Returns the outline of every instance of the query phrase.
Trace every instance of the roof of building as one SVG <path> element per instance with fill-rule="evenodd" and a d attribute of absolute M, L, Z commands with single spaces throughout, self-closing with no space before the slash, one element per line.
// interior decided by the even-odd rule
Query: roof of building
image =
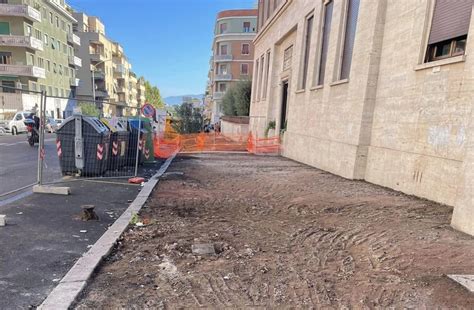
<path fill-rule="evenodd" d="M 258 14 L 258 10 L 254 9 L 242 9 L 240 10 L 227 10 L 219 12 L 217 16 L 217 19 L 229 17 L 233 17 L 250 16 L 255 16 L 255 18 Z"/>

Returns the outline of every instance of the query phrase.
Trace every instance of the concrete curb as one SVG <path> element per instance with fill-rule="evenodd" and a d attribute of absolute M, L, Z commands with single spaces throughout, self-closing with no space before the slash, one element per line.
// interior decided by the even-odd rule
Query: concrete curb
<path fill-rule="evenodd" d="M 463 286 L 467 289 L 472 293 L 474 293 L 474 275 L 448 275 L 449 278 L 454 281 Z"/>
<path fill-rule="evenodd" d="M 109 255 L 117 241 L 128 227 L 133 215 L 139 212 L 148 199 L 160 178 L 167 170 L 176 155 L 175 153 L 172 157 L 168 158 L 159 170 L 144 186 L 136 198 L 127 209 L 93 246 L 90 250 L 81 257 L 38 308 L 44 310 L 50 310 L 69 309 L 86 286 L 88 281 L 92 276 L 97 267 L 105 257 Z"/>

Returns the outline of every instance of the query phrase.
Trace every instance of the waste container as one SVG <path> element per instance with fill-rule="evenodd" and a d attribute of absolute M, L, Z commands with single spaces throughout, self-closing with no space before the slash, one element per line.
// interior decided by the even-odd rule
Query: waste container
<path fill-rule="evenodd" d="M 113 122 L 106 119 L 100 119 L 109 129 L 111 133 L 110 136 L 110 142 L 108 164 L 108 171 L 116 171 L 122 168 L 127 165 L 130 134 L 121 122 Z"/>
<path fill-rule="evenodd" d="M 148 119 L 146 119 L 143 123 L 143 128 L 147 131 L 145 141 L 144 157 L 144 162 L 147 163 L 153 163 L 155 159 L 154 156 L 154 145 L 153 141 L 154 137 L 154 132 L 152 122 Z"/>
<path fill-rule="evenodd" d="M 110 139 L 110 131 L 98 118 L 79 115 L 75 115 L 65 120 L 61 126 L 57 131 L 57 149 L 60 162 L 60 167 L 63 175 L 78 173 L 82 176 L 101 176 L 106 172 L 108 163 Z"/>
<path fill-rule="evenodd" d="M 143 129 L 143 124 L 142 122 L 139 130 L 139 119 L 128 119 L 128 129 L 130 137 L 129 138 L 129 145 L 127 155 L 127 166 L 135 166 L 137 152 L 139 152 L 138 157 L 139 161 L 138 162 L 139 166 L 143 164 L 145 159 L 144 150 L 145 142 L 147 131 Z M 140 135 L 138 134 L 140 131 Z"/>

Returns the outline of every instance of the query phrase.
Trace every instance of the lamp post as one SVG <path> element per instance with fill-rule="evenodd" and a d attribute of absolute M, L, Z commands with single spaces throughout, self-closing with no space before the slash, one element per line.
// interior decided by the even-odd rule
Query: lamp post
<path fill-rule="evenodd" d="M 96 92 L 95 77 L 95 73 L 97 70 L 97 66 L 106 62 L 114 60 L 112 59 L 106 59 L 108 60 L 101 61 L 94 65 L 95 64 L 91 64 L 91 65 L 93 68 L 93 70 L 91 70 L 92 74 L 92 88 L 93 100 L 95 104 L 96 102 Z M 100 117 L 103 117 L 103 105 L 101 102 L 100 111 Z"/>

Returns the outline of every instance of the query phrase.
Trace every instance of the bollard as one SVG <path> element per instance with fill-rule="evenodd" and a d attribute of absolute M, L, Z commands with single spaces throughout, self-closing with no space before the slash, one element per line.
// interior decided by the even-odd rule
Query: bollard
<path fill-rule="evenodd" d="M 0 215 L 0 227 L 6 226 L 6 215 Z"/>

